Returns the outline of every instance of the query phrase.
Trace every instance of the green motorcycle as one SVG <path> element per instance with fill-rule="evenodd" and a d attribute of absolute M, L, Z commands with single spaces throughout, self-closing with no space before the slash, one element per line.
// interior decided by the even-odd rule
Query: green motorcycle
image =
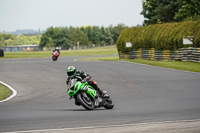
<path fill-rule="evenodd" d="M 81 105 L 87 110 L 94 110 L 92 109 L 97 108 L 104 107 L 106 109 L 112 109 L 114 106 L 110 97 L 111 96 L 104 97 L 100 95 L 98 91 L 97 91 L 91 86 L 86 82 L 87 83 L 83 83 L 76 78 L 73 78 L 72 80 L 71 78 L 68 84 L 68 94 L 70 97 L 70 99 L 74 98 L 75 100 L 75 104 L 80 106 Z"/>

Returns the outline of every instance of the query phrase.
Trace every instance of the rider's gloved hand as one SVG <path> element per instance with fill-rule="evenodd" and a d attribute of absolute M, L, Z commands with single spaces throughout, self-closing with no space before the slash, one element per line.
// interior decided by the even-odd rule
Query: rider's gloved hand
<path fill-rule="evenodd" d="M 83 79 L 82 82 L 82 83 L 86 83 L 84 82 L 89 81 L 89 77 L 87 77 Z"/>
<path fill-rule="evenodd" d="M 85 83 L 86 83 L 86 79 L 84 79 L 80 82 Z"/>
<path fill-rule="evenodd" d="M 89 81 L 89 77 L 84 78 L 87 80 L 85 81 Z"/>

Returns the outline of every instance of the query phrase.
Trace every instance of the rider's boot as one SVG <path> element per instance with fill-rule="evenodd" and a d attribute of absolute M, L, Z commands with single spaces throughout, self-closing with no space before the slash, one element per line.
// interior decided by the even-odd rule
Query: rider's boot
<path fill-rule="evenodd" d="M 109 98 L 110 97 L 107 93 L 107 91 L 103 91 L 102 97 L 103 96 L 105 98 Z"/>
<path fill-rule="evenodd" d="M 102 97 L 109 97 L 107 93 L 107 91 L 103 91 L 97 84 L 95 81 L 91 81 L 93 82 L 91 83 L 94 88 L 99 92 Z"/>
<path fill-rule="evenodd" d="M 104 97 L 109 97 L 109 94 L 108 96 L 107 91 L 103 91 L 102 89 L 97 86 L 96 90 L 98 90 L 101 96 Z"/>

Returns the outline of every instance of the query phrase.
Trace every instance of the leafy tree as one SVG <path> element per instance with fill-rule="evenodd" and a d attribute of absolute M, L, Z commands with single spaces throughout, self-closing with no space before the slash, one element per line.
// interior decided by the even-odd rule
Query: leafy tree
<path fill-rule="evenodd" d="M 126 24 L 121 23 L 119 24 L 118 25 L 113 27 L 111 25 L 109 28 L 111 32 L 111 33 L 113 36 L 112 37 L 115 44 L 117 40 L 122 31 L 128 28 L 128 26 L 124 25 Z"/>
<path fill-rule="evenodd" d="M 70 34 L 70 38 L 73 42 L 75 45 L 78 41 L 80 45 L 81 46 L 87 46 L 89 42 L 88 37 L 82 30 L 79 29 L 81 28 L 71 28 L 70 31 L 69 36 Z"/>
<path fill-rule="evenodd" d="M 87 35 L 90 42 L 92 45 L 92 27 L 90 26 L 86 28 Z"/>
<path fill-rule="evenodd" d="M 45 33 L 44 32 L 41 38 L 40 45 L 41 49 L 47 45 L 47 47 L 52 46 L 54 47 L 61 46 L 67 49 L 77 44 L 78 41 L 79 43 L 79 45 L 82 46 L 89 46 L 93 44 L 98 45 L 107 45 L 114 44 L 117 40 L 118 37 L 122 31 L 128 27 L 123 24 L 120 24 L 114 27 L 110 26 L 111 27 L 102 27 L 94 26 L 76 27 L 62 28 L 63 27 L 57 28 L 59 27 L 53 28 L 54 27 L 49 27 Z"/>
<path fill-rule="evenodd" d="M 51 43 L 54 43 L 52 45 L 55 46 L 54 44 L 55 43 L 50 41 L 53 40 L 53 35 L 54 31 L 53 33 L 53 27 L 49 27 L 51 28 L 48 28 L 46 32 L 43 34 L 39 45 L 41 49 L 42 48 L 45 47 L 47 44 L 51 42 Z"/>
<path fill-rule="evenodd" d="M 113 34 L 111 32 L 110 28 L 101 27 L 101 28 L 100 32 L 101 30 L 100 34 L 101 32 L 100 37 L 100 44 L 103 45 L 113 44 L 113 41 L 114 43 L 112 36 L 113 38 Z"/>
<path fill-rule="evenodd" d="M 95 27 L 92 27 L 91 35 L 91 39 L 90 37 L 92 44 L 99 45 L 100 43 L 100 33 L 101 35 L 100 30 L 98 26 L 93 26 Z"/>
<path fill-rule="evenodd" d="M 69 29 L 67 28 L 59 28 L 59 31 L 57 35 L 53 37 L 55 38 L 53 38 L 55 45 L 55 47 L 60 46 L 61 46 L 67 49 L 71 47 L 73 44 L 73 43 L 70 39 L 69 33 Z"/>
<path fill-rule="evenodd" d="M 122 24 L 117 24 L 119 25 L 112 27 L 114 26 L 105 27 L 101 26 L 101 27 L 97 26 L 93 26 L 75 27 L 51 27 L 47 28 L 46 32 L 45 32 L 41 35 L 16 35 L 18 36 L 11 34 L 1 34 L 0 32 L 0 46 L 10 46 L 28 44 L 39 44 L 40 48 L 46 47 L 50 48 L 51 47 L 55 47 L 60 46 L 66 49 L 68 49 L 78 42 L 79 42 L 80 46 L 89 46 L 93 44 L 97 45 L 97 46 L 101 45 L 106 45 L 115 44 L 119 35 L 124 29 L 128 28 L 126 25 Z"/>
<path fill-rule="evenodd" d="M 52 39 L 51 37 L 48 37 L 48 35 L 45 34 L 44 33 L 42 37 L 39 45 L 40 48 L 42 48 L 49 44 L 51 41 Z M 52 43 L 54 43 L 52 42 Z M 53 44 L 52 45 L 53 45 Z"/>
<path fill-rule="evenodd" d="M 48 38 L 48 42 L 47 40 L 45 47 L 50 48 L 54 47 L 54 45 L 55 47 L 54 42 L 52 38 Z"/>
<path fill-rule="evenodd" d="M 88 45 L 92 45 L 93 43 L 92 44 L 93 37 L 92 39 L 93 35 L 92 37 L 93 27 L 91 26 L 83 26 L 85 27 L 81 27 L 80 30 L 84 32 L 88 38 L 88 42 L 89 40 Z"/>
<path fill-rule="evenodd" d="M 67 28 L 60 28 L 56 27 L 56 28 L 51 27 L 47 29 L 47 30 L 42 36 L 40 43 L 40 47 L 42 48 L 46 46 L 47 44 L 47 47 L 51 46 L 53 47 L 62 46 L 66 48 L 70 48 L 72 46 L 72 42 L 69 37 L 69 32 Z"/>
<path fill-rule="evenodd" d="M 16 37 L 14 35 L 10 34 L 1 34 L 0 32 L 0 46 L 5 46 L 12 45 L 16 45 L 14 41 Z"/>
<path fill-rule="evenodd" d="M 161 23 L 172 22 L 174 22 L 175 11 L 176 13 L 178 10 L 179 4 L 177 0 L 176 1 L 166 0 L 144 0 L 142 1 L 143 9 L 141 13 L 146 19 L 143 23 L 145 25 Z"/>
<path fill-rule="evenodd" d="M 180 2 L 180 7 L 174 18 L 175 20 L 180 21 L 181 21 L 187 18 L 200 18 L 198 15 L 200 15 L 200 1 L 198 0 L 178 0 L 179 4 Z"/>
<path fill-rule="evenodd" d="M 39 44 L 41 37 L 41 35 L 37 35 L 27 36 L 21 34 L 16 36 L 17 35 L 9 34 L 1 34 L 0 32 L 0 46 L 11 46 L 20 45 L 35 44 Z"/>
<path fill-rule="evenodd" d="M 67 28 L 63 28 L 59 29 L 62 31 L 60 31 L 59 44 L 58 42 L 56 46 L 61 46 L 66 49 L 68 49 L 73 46 L 73 42 L 71 41 L 69 33 L 69 29 Z"/>

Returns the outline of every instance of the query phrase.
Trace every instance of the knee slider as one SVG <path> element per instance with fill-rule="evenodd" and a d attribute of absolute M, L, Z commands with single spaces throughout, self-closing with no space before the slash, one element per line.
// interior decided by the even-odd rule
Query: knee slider
<path fill-rule="evenodd" d="M 95 81 L 92 82 L 94 83 L 92 84 L 97 85 L 97 82 Z"/>

